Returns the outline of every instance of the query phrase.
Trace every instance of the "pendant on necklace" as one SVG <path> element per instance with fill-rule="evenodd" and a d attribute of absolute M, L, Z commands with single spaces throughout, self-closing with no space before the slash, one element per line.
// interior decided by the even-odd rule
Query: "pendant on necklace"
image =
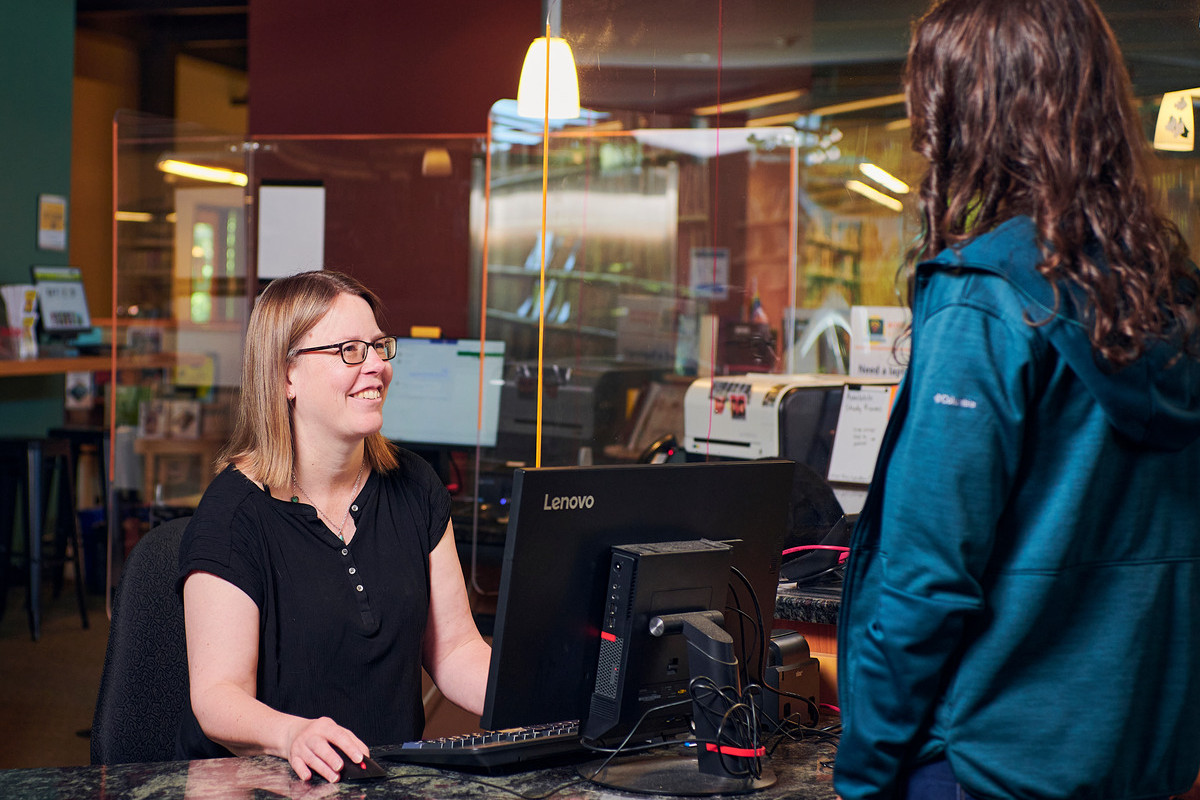
<path fill-rule="evenodd" d="M 294 503 L 298 503 L 299 498 L 294 495 L 290 498 L 290 502 Z"/>

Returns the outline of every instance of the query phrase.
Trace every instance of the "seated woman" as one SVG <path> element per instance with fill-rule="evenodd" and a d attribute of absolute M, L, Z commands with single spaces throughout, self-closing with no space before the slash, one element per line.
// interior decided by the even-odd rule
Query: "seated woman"
<path fill-rule="evenodd" d="M 240 403 L 234 431 L 181 544 L 179 582 L 184 600 L 191 703 L 180 730 L 177 756 L 184 758 L 269 754 L 286 758 L 302 780 L 317 774 L 335 782 L 344 763 L 335 746 L 358 764 L 372 746 L 420 739 L 425 724 L 420 690 L 422 665 L 448 699 L 475 714 L 482 710 L 491 651 L 474 626 L 451 528 L 449 493 L 422 459 L 389 443 L 380 432 L 397 342 L 380 328 L 381 304 L 376 295 L 346 274 L 318 270 L 273 281 L 258 298 L 247 331 Z"/>

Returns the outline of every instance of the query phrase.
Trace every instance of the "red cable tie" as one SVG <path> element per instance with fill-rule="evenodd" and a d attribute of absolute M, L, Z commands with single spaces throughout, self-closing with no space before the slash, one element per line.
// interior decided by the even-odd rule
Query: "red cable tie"
<path fill-rule="evenodd" d="M 719 746 L 710 742 L 706 744 L 706 749 L 710 752 L 718 752 L 724 755 L 728 755 L 740 757 L 760 757 L 765 755 L 765 747 L 761 747 L 753 749 L 742 748 L 738 748 L 727 746 Z"/>

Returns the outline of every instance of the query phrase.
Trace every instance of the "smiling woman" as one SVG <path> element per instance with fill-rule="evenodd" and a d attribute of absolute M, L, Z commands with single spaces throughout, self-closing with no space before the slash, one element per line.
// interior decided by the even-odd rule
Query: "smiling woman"
<path fill-rule="evenodd" d="M 476 713 L 481 710 L 490 654 L 472 621 L 450 524 L 448 494 L 426 461 L 392 445 L 380 433 L 397 340 L 381 329 L 382 306 L 375 294 L 345 274 L 318 270 L 273 281 L 258 299 L 248 327 L 241 402 L 232 440 L 220 459 L 221 471 L 209 486 L 183 538 L 179 577 L 184 599 L 192 699 L 179 738 L 181 758 L 268 753 L 287 758 L 299 776 L 336 780 L 346 757 L 359 764 L 373 745 L 414 740 L 422 733 L 421 667 L 428 671 L 447 698 Z"/>
<path fill-rule="evenodd" d="M 367 437 L 378 437 L 383 420 L 382 411 L 386 390 L 392 379 L 392 368 L 388 361 L 396 353 L 395 338 L 382 335 L 372 305 L 361 296 L 343 293 L 337 296 L 326 313 L 299 341 L 300 347 L 292 349 L 287 370 L 287 394 L 290 404 L 295 460 L 293 471 L 307 480 L 305 473 L 325 473 L 312 476 L 318 499 L 336 507 L 363 459 L 355 455 Z M 345 462 L 347 475 L 328 475 L 329 466 Z M 341 339 L 337 344 L 317 344 Z"/>

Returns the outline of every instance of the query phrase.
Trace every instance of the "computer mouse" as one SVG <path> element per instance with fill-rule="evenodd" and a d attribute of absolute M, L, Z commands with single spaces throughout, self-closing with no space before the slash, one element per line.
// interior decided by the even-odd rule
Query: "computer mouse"
<path fill-rule="evenodd" d="M 340 772 L 340 779 L 344 781 L 355 781 L 386 777 L 387 773 L 375 760 L 368 756 L 358 763 L 353 762 L 341 749 L 334 745 L 334 749 L 343 760 L 343 766 Z"/>

